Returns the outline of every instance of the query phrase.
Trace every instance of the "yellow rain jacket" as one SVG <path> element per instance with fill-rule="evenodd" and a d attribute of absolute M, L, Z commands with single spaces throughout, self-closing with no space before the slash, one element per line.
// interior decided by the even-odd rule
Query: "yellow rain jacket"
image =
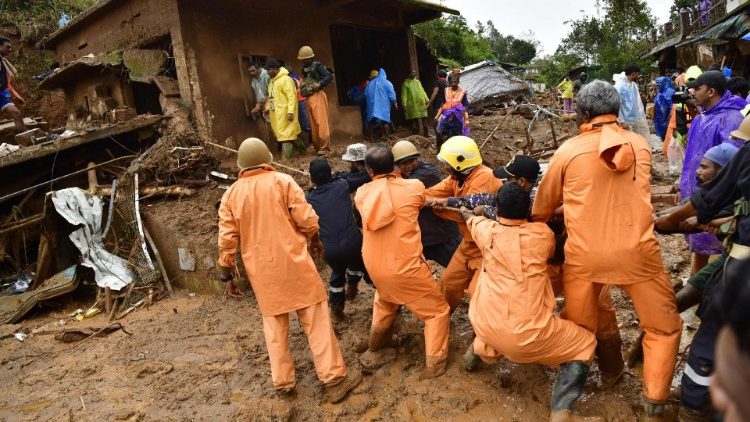
<path fill-rule="evenodd" d="M 294 81 L 289 75 L 289 71 L 285 68 L 281 67 L 278 74 L 270 81 L 268 89 L 268 97 L 265 108 L 269 113 L 269 118 L 274 134 L 279 142 L 290 142 L 295 140 L 301 131 L 298 116 L 298 106 L 296 85 Z M 290 122 L 287 118 L 287 114 L 294 114 L 294 119 Z"/>

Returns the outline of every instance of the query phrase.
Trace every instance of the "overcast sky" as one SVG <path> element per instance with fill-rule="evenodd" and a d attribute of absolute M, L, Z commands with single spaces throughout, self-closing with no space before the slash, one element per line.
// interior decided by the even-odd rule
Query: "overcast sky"
<path fill-rule="evenodd" d="M 569 28 L 563 21 L 579 18 L 582 14 L 596 15 L 595 0 L 569 0 L 565 1 L 545 0 L 496 1 L 480 0 L 445 0 L 441 2 L 446 6 L 459 10 L 472 26 L 479 20 L 483 21 L 492 20 L 495 26 L 502 34 L 518 36 L 530 30 L 534 32 L 535 36 L 542 44 L 544 54 L 553 54 L 561 39 L 567 35 Z M 645 0 L 659 24 L 667 21 L 673 0 Z"/>

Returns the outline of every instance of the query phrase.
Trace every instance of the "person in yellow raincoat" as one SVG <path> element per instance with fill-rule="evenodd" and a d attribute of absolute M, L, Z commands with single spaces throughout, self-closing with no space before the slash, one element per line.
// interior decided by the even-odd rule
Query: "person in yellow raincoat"
<path fill-rule="evenodd" d="M 426 120 L 427 116 L 427 107 L 429 99 L 419 79 L 416 70 L 412 69 L 408 77 L 402 85 L 401 94 L 401 100 L 407 121 L 411 121 L 413 125 L 413 132 L 418 134 L 420 123 L 421 123 L 423 135 L 426 137 L 430 136 Z"/>
<path fill-rule="evenodd" d="M 283 159 L 288 159 L 292 157 L 295 143 L 304 151 L 304 146 L 296 139 L 301 132 L 298 116 L 298 108 L 296 83 L 289 75 L 289 71 L 285 68 L 275 59 L 269 59 L 266 63 L 267 72 L 271 79 L 268 88 L 268 95 L 264 112 L 270 121 L 274 134 L 281 145 Z"/>
<path fill-rule="evenodd" d="M 663 420 L 680 342 L 682 322 L 677 311 L 675 293 L 663 264 L 659 245 L 654 236 L 650 186 L 651 168 L 651 149 L 646 139 L 621 127 L 617 121 L 621 98 L 615 88 L 603 81 L 593 81 L 579 90 L 576 110 L 580 135 L 566 142 L 556 151 L 539 186 L 533 207 L 531 221 L 548 222 L 562 201 L 564 205 L 564 221 L 568 236 L 564 249 L 563 286 L 565 301 L 564 317 L 594 332 L 602 318 L 614 319 L 614 310 L 603 309 L 598 304 L 601 290 L 607 285 L 618 285 L 631 297 L 642 329 L 646 332 L 644 339 L 643 395 L 647 417 L 652 421 Z"/>
<path fill-rule="evenodd" d="M 330 401 L 335 403 L 342 400 L 362 379 L 361 371 L 348 372 L 331 321 L 323 283 L 308 248 L 322 254 L 323 247 L 318 238 L 318 217 L 310 204 L 306 202 L 304 193 L 291 176 L 278 172 L 271 166 L 272 156 L 264 142 L 256 138 L 249 138 L 242 143 L 238 152 L 238 166 L 241 170 L 237 180 L 223 196 L 219 210 L 218 265 L 221 271 L 221 281 L 228 283 L 228 291 L 233 297 L 239 293 L 232 275 L 238 247 L 262 315 L 263 329 L 270 362 L 273 385 L 278 392 L 288 395 L 296 386 L 293 358 L 289 346 L 289 313 L 295 312 L 308 340 L 318 378 L 324 383 Z"/>
<path fill-rule="evenodd" d="M 487 362 L 496 363 L 504 356 L 517 363 L 535 363 L 552 366 L 561 365 L 561 372 L 552 394 L 552 421 L 576 420 L 576 416 L 572 414 L 573 404 L 583 392 L 588 372 L 588 365 L 594 353 L 596 343 L 593 333 L 571 322 L 554 315 L 556 303 L 547 272 L 547 263 L 556 250 L 553 231 L 544 223 L 531 223 L 527 221 L 530 201 L 529 195 L 518 183 L 505 183 L 498 192 L 496 198 L 498 220 L 486 219 L 462 207 L 461 213 L 483 257 L 483 267 L 469 306 L 469 317 L 476 335 L 473 344 L 474 353 Z"/>

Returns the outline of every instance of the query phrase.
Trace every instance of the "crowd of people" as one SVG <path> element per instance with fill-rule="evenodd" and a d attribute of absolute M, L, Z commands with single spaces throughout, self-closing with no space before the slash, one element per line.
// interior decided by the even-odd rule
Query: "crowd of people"
<path fill-rule="evenodd" d="M 436 378 L 446 372 L 451 315 L 466 297 L 474 338 L 462 358 L 465 371 L 476 371 L 480 362 L 496 363 L 503 357 L 511 361 L 560 367 L 551 395 L 551 421 L 601 420 L 574 414 L 574 403 L 582 396 L 592 362 L 598 365 L 602 389 L 618 383 L 624 372 L 622 344 L 610 287 L 619 286 L 632 300 L 643 334 L 643 407 L 647 420 L 663 420 L 676 365 L 683 324 L 679 313 L 697 304 L 701 324 L 693 339 L 681 382 L 679 418 L 685 421 L 711 420 L 722 413 L 729 420 L 748 420 L 750 413 L 744 395 L 750 382 L 749 272 L 750 238 L 750 118 L 743 118 L 743 106 L 722 71 L 695 69 L 657 82 L 660 88 L 682 79 L 685 100 L 659 111 L 659 116 L 672 115 L 666 125 L 654 125 L 674 142 L 686 144 L 679 205 L 654 215 L 651 199 L 652 146 L 637 85 L 640 69 L 630 65 L 612 84 L 599 80 L 579 85 L 574 103 L 579 135 L 565 142 L 554 154 L 543 175 L 535 158 L 520 154 L 496 170 L 485 166 L 478 145 L 462 131 L 438 140 L 438 159 L 447 177 L 425 159 L 415 145 L 403 139 L 393 146 L 350 144 L 342 159 L 350 164 L 350 171 L 333 173 L 326 158 L 313 159 L 308 170 L 313 187 L 305 194 L 290 176 L 274 171 L 272 154 L 259 138 L 244 140 L 238 152 L 239 180 L 224 194 L 219 211 L 219 277 L 235 295 L 239 293 L 234 268 L 238 248 L 262 314 L 274 388 L 284 395 L 294 390 L 295 378 L 288 342 L 289 312 L 296 312 L 309 341 L 316 370 L 333 403 L 342 400 L 363 379 L 359 365 L 368 373 L 394 359 L 394 321 L 401 306 L 424 323 L 424 378 Z M 344 320 L 346 302 L 355 298 L 361 278 L 375 288 L 368 346 L 359 359 L 358 368 L 346 368 L 330 319 Z M 466 124 L 466 98 L 456 73 L 429 97 L 410 83 L 404 85 L 401 96 L 410 117 L 420 118 L 414 103 L 430 105 L 443 88 L 444 102 L 435 113 Z M 664 265 L 654 231 L 686 233 L 693 254 L 690 281 L 676 294 Z M 299 127 L 284 133 L 277 128 L 297 117 L 295 88 L 283 67 L 268 61 L 269 101 L 286 90 L 290 101 L 270 101 L 278 140 L 291 141 Z M 389 107 L 395 100 L 381 68 L 364 89 L 383 91 Z M 327 295 L 312 256 L 322 256 L 331 268 Z M 437 281 L 427 259 L 445 267 Z M 564 298 L 563 312 L 556 313 L 556 295 Z"/>
<path fill-rule="evenodd" d="M 260 125 L 263 133 L 267 121 L 271 128 L 282 159 L 288 159 L 293 156 L 295 147 L 304 155 L 309 144 L 313 146 L 319 156 L 330 155 L 330 128 L 327 97 L 324 89 L 334 80 L 333 71 L 315 59 L 314 51 L 308 46 L 302 46 L 297 54 L 303 68 L 301 74 L 296 74 L 275 59 L 268 59 L 264 64 L 252 63 L 247 67 L 256 103 L 250 111 L 254 117 L 264 117 Z M 403 82 L 400 93 L 400 102 L 406 119 L 414 132 L 428 137 L 432 126 L 439 145 L 443 140 L 456 135 L 470 135 L 468 91 L 460 87 L 460 70 L 454 69 L 450 75 L 442 69 L 437 76 L 432 93 L 428 96 L 414 69 Z M 399 101 L 393 84 L 388 79 L 385 68 L 371 71 L 367 79 L 348 91 L 349 100 L 361 109 L 363 134 L 371 140 L 387 139 L 394 130 L 392 111 L 399 110 Z"/>

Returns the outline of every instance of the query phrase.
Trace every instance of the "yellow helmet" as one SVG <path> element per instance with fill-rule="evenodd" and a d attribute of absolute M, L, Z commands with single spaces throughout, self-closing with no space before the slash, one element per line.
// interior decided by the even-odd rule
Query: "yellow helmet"
<path fill-rule="evenodd" d="M 440 161 L 445 163 L 455 170 L 460 171 L 475 167 L 482 164 L 482 160 L 478 146 L 473 139 L 465 136 L 455 136 L 450 138 L 442 144 L 438 157 Z"/>
<path fill-rule="evenodd" d="M 309 46 L 302 46 L 299 50 L 297 59 L 301 60 L 308 59 L 314 57 L 314 53 L 313 49 Z"/>
<path fill-rule="evenodd" d="M 266 144 L 262 140 L 253 137 L 243 141 L 239 148 L 238 153 L 237 165 L 241 169 L 270 163 L 273 161 L 273 157 Z"/>
<path fill-rule="evenodd" d="M 731 132 L 730 135 L 733 138 L 745 141 L 750 141 L 750 117 L 745 117 L 741 123 L 738 129 Z"/>
<path fill-rule="evenodd" d="M 697 65 L 692 65 L 694 66 L 689 67 L 685 73 L 685 82 L 689 82 L 698 78 L 703 72 Z"/>
<path fill-rule="evenodd" d="M 395 163 L 407 158 L 414 158 L 420 155 L 419 151 L 417 149 L 414 144 L 406 140 L 398 141 L 392 148 L 392 151 L 394 158 Z"/>

